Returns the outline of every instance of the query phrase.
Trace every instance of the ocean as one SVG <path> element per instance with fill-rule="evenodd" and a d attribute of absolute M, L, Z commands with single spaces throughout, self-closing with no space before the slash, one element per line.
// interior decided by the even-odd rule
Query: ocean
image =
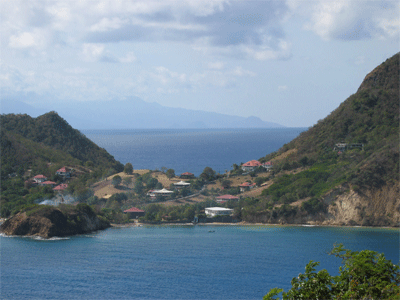
<path fill-rule="evenodd" d="M 221 300 L 250 299 L 260 299 L 273 287 L 289 288 L 291 279 L 304 272 L 306 264 L 311 260 L 320 262 L 318 269 L 326 269 L 331 275 L 337 275 L 341 260 L 327 254 L 335 243 L 343 243 L 346 248 L 353 250 L 369 249 L 384 253 L 387 258 L 399 264 L 399 233 L 397 229 L 320 227 L 282 226 L 227 226 L 193 225 L 191 226 L 152 226 L 117 228 L 112 228 L 96 233 L 62 239 L 44 240 L 16 237 L 0 237 L 1 249 L 1 299 L 158 299 L 184 300 L 197 299 L 217 299 Z"/>
<path fill-rule="evenodd" d="M 155 170 L 164 167 L 174 169 L 176 175 L 186 172 L 191 172 L 197 176 L 201 174 L 205 167 L 210 167 L 218 173 L 223 173 L 227 170 L 231 170 L 234 163 L 238 164 L 262 157 L 278 149 L 299 135 L 305 128 L 276 128 L 272 129 L 161 129 L 157 130 L 151 129 L 145 130 L 141 129 L 131 130 L 85 130 L 81 132 L 98 145 L 108 151 L 117 160 L 124 164 L 130 161 L 135 169 L 148 169 Z"/>
<path fill-rule="evenodd" d="M 335 243 L 343 243 L 345 247 L 354 250 L 368 249 L 384 253 L 387 258 L 399 264 L 399 229 L 284 226 L 229 226 L 197 225 L 193 226 L 152 226 L 113 228 L 88 235 L 46 240 L 30 238 L 0 236 L 1 265 L 0 276 L 0 299 L 166 299 L 260 299 L 273 287 L 289 288 L 291 279 L 304 271 L 305 265 L 311 260 L 322 262 L 318 269 L 327 269 L 330 274 L 337 274 L 341 260 L 327 254 Z M 232 165 L 261 157 L 276 150 L 297 136 L 304 128 L 288 128 L 284 129 L 194 130 L 152 130 L 82 131 L 85 135 L 112 154 L 115 158 L 123 163 L 131 162 L 136 169 L 159 169 L 164 166 L 175 170 L 176 174 L 189 171 L 198 176 L 207 165 L 220 173 L 230 169 Z"/>

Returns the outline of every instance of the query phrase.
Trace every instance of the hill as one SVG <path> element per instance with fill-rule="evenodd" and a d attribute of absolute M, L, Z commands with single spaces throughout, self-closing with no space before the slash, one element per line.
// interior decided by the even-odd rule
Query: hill
<path fill-rule="evenodd" d="M 22 166 L 26 169 L 38 160 L 55 163 L 68 161 L 74 164 L 103 166 L 101 167 L 113 168 L 118 171 L 122 170 L 123 166 L 112 157 L 106 150 L 99 147 L 87 138 L 80 132 L 72 127 L 62 118 L 55 112 L 50 112 L 33 119 L 27 115 L 19 115 L 9 114 L 0 116 L 1 127 L 2 167 L 2 173 L 4 179 L 4 172 L 15 171 Z"/>
<path fill-rule="evenodd" d="M 117 161 L 105 150 L 99 147 L 77 130 L 73 128 L 54 111 L 35 118 L 25 115 L 0 115 L 1 131 L 1 205 L 1 216 L 6 217 L 27 204 L 31 204 L 40 199 L 49 199 L 54 196 L 54 192 L 50 186 L 30 185 L 28 181 L 36 175 L 41 174 L 57 184 L 63 182 L 68 184 L 68 192 L 79 199 L 83 195 L 90 195 L 89 183 L 96 181 L 100 178 L 123 170 L 123 165 Z M 55 174 L 57 170 L 65 166 L 75 171 L 73 177 L 66 180 Z"/>
<path fill-rule="evenodd" d="M 274 161 L 274 183 L 267 189 L 263 191 L 261 199 L 247 206 L 243 211 L 243 219 L 254 222 L 262 221 L 267 222 L 299 223 L 316 222 L 320 224 L 398 226 L 400 219 L 399 174 L 399 56 L 398 53 L 376 68 L 366 76 L 356 93 L 352 95 L 328 116 L 277 151 L 264 157 L 259 161 Z M 283 175 L 285 171 L 292 171 L 292 174 Z"/>

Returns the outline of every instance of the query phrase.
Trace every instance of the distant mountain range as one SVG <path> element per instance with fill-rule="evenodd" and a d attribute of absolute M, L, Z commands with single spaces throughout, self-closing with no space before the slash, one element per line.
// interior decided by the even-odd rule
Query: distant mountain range
<path fill-rule="evenodd" d="M 70 101 L 67 106 L 65 103 L 53 103 L 50 98 L 48 102 L 45 106 L 33 106 L 23 102 L 23 99 L 15 97 L 1 98 L 1 114 L 7 114 L 11 113 L 18 114 L 26 114 L 35 117 L 50 111 L 55 111 L 75 128 L 82 129 L 129 129 L 140 128 L 138 129 L 153 128 L 268 128 L 285 127 L 276 123 L 266 122 L 257 117 L 252 116 L 247 118 L 203 111 L 166 107 L 154 102 L 152 103 L 147 102 L 137 97 L 133 97 L 122 99 L 115 99 L 111 101 L 84 102 L 76 101 Z"/>

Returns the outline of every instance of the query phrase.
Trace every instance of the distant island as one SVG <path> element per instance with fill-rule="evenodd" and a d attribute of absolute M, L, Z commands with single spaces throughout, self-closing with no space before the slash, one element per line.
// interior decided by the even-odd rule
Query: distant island
<path fill-rule="evenodd" d="M 399 173 L 399 54 L 396 54 L 366 75 L 358 90 L 328 116 L 277 151 L 241 164 L 233 164 L 233 169 L 221 175 L 208 166 L 197 178 L 189 171 L 177 175 L 173 169 L 149 170 L 135 170 L 131 162 L 123 165 L 71 126 L 54 111 L 35 118 L 18 114 L 1 115 L 1 218 L 10 218 L 1 226 L 4 233 L 11 234 L 16 231 L 5 229 L 6 224 L 26 234 L 38 234 L 34 227 L 37 222 L 47 223 L 47 216 L 59 215 L 70 227 L 78 220 L 83 227 L 99 221 L 90 221 L 78 212 L 85 211 L 88 216 L 94 212 L 99 220 L 115 223 L 143 222 L 150 223 L 182 223 L 237 222 L 272 224 L 297 224 L 351 226 L 380 226 L 399 227 L 400 221 Z M 58 208 L 37 205 L 47 199 L 55 203 L 79 203 L 75 210 L 62 204 Z"/>
<path fill-rule="evenodd" d="M 179 108 L 166 107 L 154 102 L 152 103 L 147 102 L 137 97 L 129 97 L 131 98 L 114 99 L 107 101 L 96 102 L 95 106 L 92 102 L 73 101 L 69 101 L 67 106 L 58 104 L 49 104 L 46 108 L 35 107 L 25 103 L 19 98 L 2 98 L 2 112 L 7 114 L 11 113 L 16 114 L 27 114 L 34 117 L 44 114 L 50 110 L 55 111 L 70 123 L 74 128 L 83 129 L 130 129 L 134 128 L 139 129 L 168 129 L 172 128 L 176 129 L 217 128 L 279 128 L 284 126 L 276 123 L 264 121 L 257 117 L 252 116 L 248 117 L 242 117 L 204 111 Z M 48 103 L 54 103 L 50 100 Z"/>

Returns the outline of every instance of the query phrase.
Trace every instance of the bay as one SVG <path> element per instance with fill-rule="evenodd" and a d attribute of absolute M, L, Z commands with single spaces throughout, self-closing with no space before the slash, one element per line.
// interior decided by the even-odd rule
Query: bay
<path fill-rule="evenodd" d="M 304 272 L 305 264 L 312 260 L 321 262 L 319 269 L 326 268 L 330 274 L 337 274 L 341 261 L 337 258 L 327 255 L 335 243 L 343 243 L 345 247 L 354 250 L 368 249 L 384 253 L 387 258 L 399 264 L 399 229 L 331 227 L 272 226 L 236 226 L 153 226 L 114 228 L 92 234 L 53 240 L 41 240 L 17 237 L 1 237 L 1 299 L 260 299 L 273 287 L 289 288 L 292 277 Z"/>
<path fill-rule="evenodd" d="M 307 128 L 275 128 L 271 129 L 159 129 L 105 130 L 82 130 L 85 135 L 99 146 L 107 150 L 117 160 L 124 164 L 131 162 L 135 169 L 149 169 L 154 170 L 163 167 L 174 169 L 177 175 L 186 172 L 190 172 L 198 176 L 207 166 L 222 174 L 227 170 L 231 170 L 234 163 L 238 164 L 262 157 L 276 150 L 296 137 Z"/>

